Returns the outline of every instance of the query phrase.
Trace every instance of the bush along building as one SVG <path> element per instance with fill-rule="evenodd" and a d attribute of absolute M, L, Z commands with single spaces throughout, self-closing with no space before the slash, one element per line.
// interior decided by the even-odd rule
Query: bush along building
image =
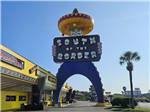
<path fill-rule="evenodd" d="M 45 106 L 49 106 L 52 104 L 53 98 L 53 92 L 56 88 L 56 77 L 50 72 L 49 72 L 38 65 L 30 61 L 24 57 L 6 47 L 2 45 L 0 45 L 0 64 L 1 90 L 1 108 L 0 110 L 6 110 L 21 109 L 19 108 L 30 110 L 39 109 L 43 109 L 43 103 Z M 41 106 L 36 106 L 38 107 L 34 108 L 34 105 L 39 105 L 41 104 Z"/>

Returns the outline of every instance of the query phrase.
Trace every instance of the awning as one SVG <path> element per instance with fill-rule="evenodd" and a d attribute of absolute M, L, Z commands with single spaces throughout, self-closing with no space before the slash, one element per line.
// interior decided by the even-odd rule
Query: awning
<path fill-rule="evenodd" d="M 1 76 L 1 90 L 9 90 L 10 91 L 11 90 L 18 91 L 16 90 L 20 91 L 31 92 L 32 90 L 32 83 L 23 82 L 23 81 L 15 79 L 15 78 L 10 77 L 2 75 Z"/>

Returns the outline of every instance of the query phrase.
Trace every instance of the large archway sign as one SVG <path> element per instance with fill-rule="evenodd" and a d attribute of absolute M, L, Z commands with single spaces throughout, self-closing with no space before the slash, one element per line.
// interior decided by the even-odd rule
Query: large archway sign
<path fill-rule="evenodd" d="M 63 36 L 61 37 L 54 38 L 53 43 L 53 58 L 54 62 L 59 63 L 63 63 L 60 67 L 56 76 L 57 78 L 57 87 L 55 92 L 54 93 L 54 103 L 57 104 L 59 103 L 59 95 L 62 87 L 68 78 L 76 74 L 80 74 L 84 76 L 90 80 L 94 87 L 98 98 L 98 103 L 103 103 L 104 101 L 103 90 L 101 80 L 99 73 L 96 68 L 92 62 L 95 61 L 99 61 L 101 57 L 102 51 L 102 44 L 100 41 L 100 36 L 98 35 L 87 35 L 88 33 L 92 31 L 94 26 L 93 19 L 88 15 L 83 13 L 79 13 L 77 9 L 74 9 L 72 13 L 70 14 L 65 15 L 60 18 L 58 22 L 58 27 Z"/>
<path fill-rule="evenodd" d="M 76 74 L 80 74 L 84 76 L 90 80 L 94 87 L 95 88 L 98 99 L 98 101 L 96 102 L 102 103 L 104 102 L 103 91 L 101 80 L 100 75 L 99 77 L 99 73 L 96 68 L 92 62 L 66 62 L 64 63 L 63 63 L 59 69 L 59 70 L 56 77 L 57 77 L 57 88 L 55 92 L 54 93 L 54 98 L 55 104 L 58 104 L 59 100 L 59 95 L 62 87 L 66 80 L 70 77 Z M 78 83 L 77 81 L 76 83 Z"/>

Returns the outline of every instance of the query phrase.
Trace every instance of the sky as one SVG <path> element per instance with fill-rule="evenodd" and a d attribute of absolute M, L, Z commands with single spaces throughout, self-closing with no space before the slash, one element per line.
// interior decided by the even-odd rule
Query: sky
<path fill-rule="evenodd" d="M 150 21 L 149 15 L 150 11 L 149 6 L 150 3 L 146 2 L 109 2 L 98 1 L 92 2 L 88 1 L 80 2 L 81 1 L 75 2 L 60 1 L 55 2 L 45 1 L 36 2 L 30 1 L 14 2 L 9 2 L 3 1 L 1 5 L 1 44 L 2 44 L 44 68 L 50 71 L 56 76 L 58 70 L 61 65 L 53 62 L 52 51 L 53 38 L 61 36 L 61 32 L 59 32 L 57 25 L 60 17 L 66 14 L 71 13 L 74 8 L 78 8 L 79 12 L 85 13 L 91 16 L 94 20 L 94 27 L 93 31 L 89 33 L 89 35 L 96 34 L 100 34 L 100 39 L 102 43 L 102 53 L 101 60 L 94 63 L 98 70 L 103 84 L 103 88 L 108 92 L 110 91 L 113 93 L 121 93 L 123 86 L 126 86 L 128 91 L 130 89 L 128 72 L 125 65 L 120 67 L 119 61 L 119 57 L 125 52 L 130 50 L 134 52 L 137 51 L 141 57 L 140 61 L 134 63 L 133 78 L 133 86 L 141 89 L 143 93 L 148 92 L 148 89 L 150 89 L 149 64 L 150 60 L 149 59 L 149 25 L 150 27 L 149 19 Z M 78 90 L 87 91 L 91 83 L 88 79 L 80 74 L 75 74 L 74 76 L 70 77 L 67 81 L 73 88 Z"/>

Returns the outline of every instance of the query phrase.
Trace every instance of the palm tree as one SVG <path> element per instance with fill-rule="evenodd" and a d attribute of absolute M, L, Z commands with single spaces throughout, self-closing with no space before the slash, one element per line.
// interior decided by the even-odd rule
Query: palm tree
<path fill-rule="evenodd" d="M 133 93 L 133 88 L 132 77 L 133 65 L 133 61 L 139 61 L 140 59 L 140 57 L 137 52 L 134 52 L 128 51 L 124 53 L 120 58 L 120 65 L 127 64 L 126 68 L 129 72 L 130 81 L 131 95 L 131 107 L 134 108 L 134 105 L 133 96 L 134 98 Z"/>

